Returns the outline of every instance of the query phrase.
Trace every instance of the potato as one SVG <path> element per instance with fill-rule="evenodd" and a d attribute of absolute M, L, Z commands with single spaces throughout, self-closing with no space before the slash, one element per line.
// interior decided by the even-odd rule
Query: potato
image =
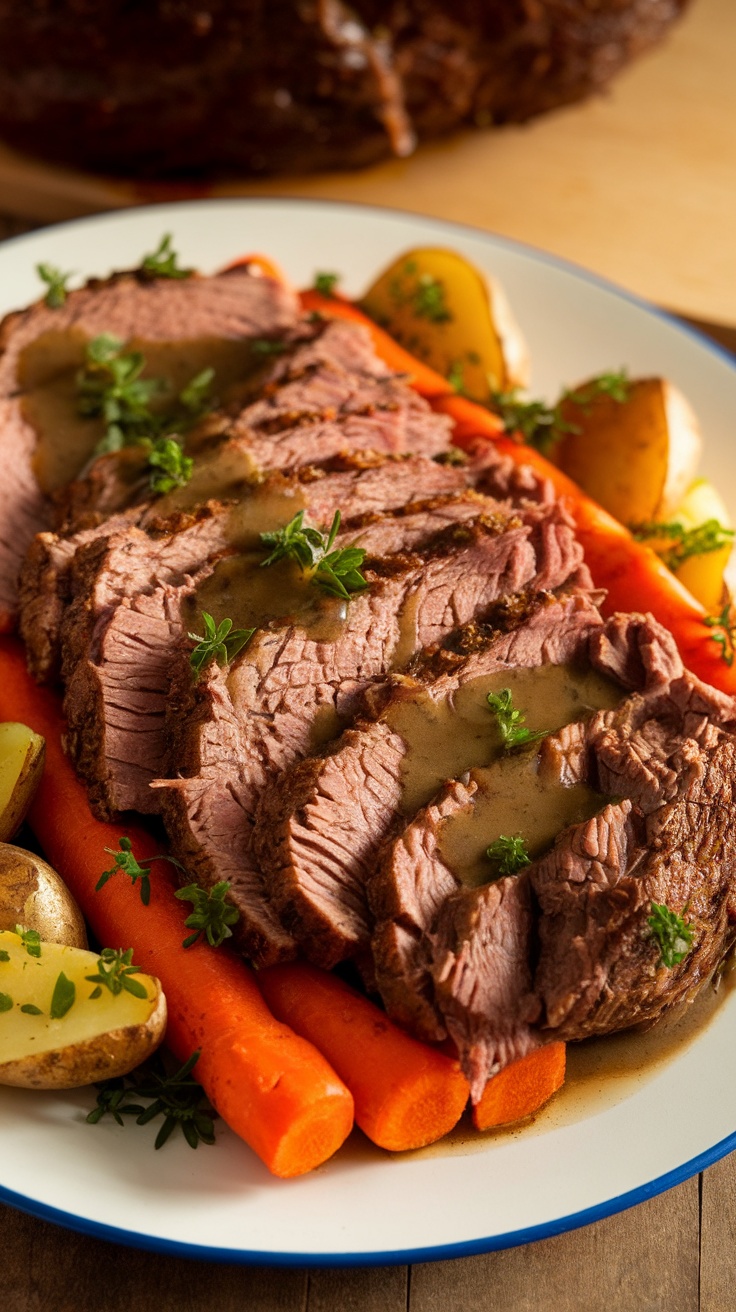
<path fill-rule="evenodd" d="M 675 570 L 675 576 L 680 580 L 711 614 L 720 612 L 724 599 L 724 575 L 732 553 L 732 547 L 729 543 L 713 551 L 692 556 Z M 685 529 L 693 529 L 711 520 L 716 520 L 723 528 L 731 528 L 731 522 L 726 506 L 712 484 L 703 478 L 694 482 L 672 518 L 683 525 Z"/>
<path fill-rule="evenodd" d="M 361 301 L 362 308 L 406 348 L 445 377 L 452 379 L 465 395 L 482 402 L 488 401 L 492 391 L 506 391 L 526 385 L 528 378 L 528 355 L 526 345 L 500 285 L 493 279 L 487 279 L 459 254 L 446 249 L 412 249 L 393 263 L 371 286 Z"/>
<path fill-rule="evenodd" d="M 32 1088 L 57 1089 L 78 1087 L 123 1074 L 138 1066 L 163 1040 L 166 1022 L 166 1003 L 158 979 L 137 972 L 130 977 L 145 996 L 138 997 L 124 989 L 115 994 L 109 986 L 92 983 L 87 977 L 99 974 L 98 954 L 57 944 L 41 943 L 39 956 L 31 955 L 17 934 L 0 931 L 0 1084 Z"/>
<path fill-rule="evenodd" d="M 14 930 L 18 924 L 38 932 L 43 940 L 79 948 L 87 948 L 87 939 L 83 917 L 72 895 L 57 873 L 41 858 L 16 846 L 2 843 L 0 847 L 0 930 Z"/>
<path fill-rule="evenodd" d="M 622 402 L 602 393 L 584 407 L 567 398 L 559 407 L 563 420 L 578 429 L 561 437 L 550 458 L 619 521 L 629 524 L 670 519 L 694 479 L 702 445 L 697 421 L 685 397 L 669 382 L 660 378 L 646 378 L 631 382 L 628 399 Z"/>
<path fill-rule="evenodd" d="M 5 842 L 15 834 L 24 820 L 43 772 L 45 753 L 45 740 L 25 725 L 10 722 L 0 723 L 0 842 Z"/>

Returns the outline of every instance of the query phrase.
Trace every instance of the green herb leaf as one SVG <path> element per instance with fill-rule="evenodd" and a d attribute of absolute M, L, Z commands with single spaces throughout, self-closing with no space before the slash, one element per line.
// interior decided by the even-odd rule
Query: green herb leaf
<path fill-rule="evenodd" d="M 736 624 L 732 612 L 732 603 L 730 597 L 720 614 L 716 616 L 709 616 L 704 618 L 703 623 L 714 631 L 709 634 L 710 639 L 720 647 L 720 657 L 728 667 L 732 666 L 736 652 Z"/>
<path fill-rule="evenodd" d="M 167 390 L 164 380 L 158 378 L 142 379 L 141 374 L 146 362 L 140 351 L 126 352 L 122 341 L 110 334 L 101 334 L 87 344 L 85 366 L 77 373 L 78 412 L 84 417 L 103 418 L 106 426 L 105 435 L 97 446 L 95 454 L 102 454 L 119 450 L 126 445 L 158 436 L 161 421 L 150 409 L 151 402 Z"/>
<path fill-rule="evenodd" d="M 659 540 L 662 544 L 653 548 L 669 569 L 675 571 L 689 558 L 719 550 L 734 541 L 735 531 L 725 527 L 714 517 L 691 529 L 686 529 L 681 522 L 651 521 L 630 526 L 633 535 L 637 541 Z"/>
<path fill-rule="evenodd" d="M 43 1014 L 41 1009 L 32 1004 L 25 1004 L 20 1007 L 20 1011 L 25 1014 L 33 1015 L 35 1016 Z"/>
<path fill-rule="evenodd" d="M 157 494 L 165 494 L 188 483 L 192 475 L 194 463 L 193 459 L 184 455 L 181 445 L 175 438 L 167 436 L 158 438 L 152 443 L 148 456 L 148 464 L 151 469 L 149 482 L 151 491 Z"/>
<path fill-rule="evenodd" d="M 679 914 L 670 910 L 666 905 L 651 902 L 651 913 L 647 923 L 659 945 L 661 954 L 659 964 L 671 968 L 681 962 L 688 954 L 693 942 L 693 929 Z"/>
<path fill-rule="evenodd" d="M 287 343 L 282 340 L 277 339 L 255 338 L 251 341 L 251 349 L 253 353 L 259 356 L 266 357 L 283 354 L 287 349 Z"/>
<path fill-rule="evenodd" d="M 520 433 L 523 440 L 544 454 L 548 454 L 559 440 L 567 434 L 581 432 L 580 427 L 569 418 L 564 417 L 563 408 L 567 402 L 568 417 L 570 403 L 579 407 L 582 413 L 587 413 L 597 398 L 605 394 L 621 404 L 629 400 L 631 385 L 625 370 L 602 374 L 577 388 L 564 390 L 556 403 L 552 407 L 539 400 L 526 400 L 519 389 L 491 392 L 490 408 L 496 412 L 502 420 L 506 433 Z"/>
<path fill-rule="evenodd" d="M 2 949 L 0 952 L 0 963 L 4 963 L 10 961 L 10 954 L 6 950 Z"/>
<path fill-rule="evenodd" d="M 503 689 L 497 694 L 491 693 L 487 694 L 487 702 L 496 717 L 504 749 L 509 750 L 545 738 L 550 731 L 532 731 L 523 727 L 525 718 L 521 711 L 513 707 L 512 693 L 510 689 Z"/>
<path fill-rule="evenodd" d="M 64 1017 L 75 1002 L 76 990 L 74 982 L 68 979 L 62 970 L 57 978 L 52 996 L 49 1013 L 51 1019 L 60 1019 Z"/>
<path fill-rule="evenodd" d="M 351 593 L 363 590 L 369 585 L 361 572 L 366 553 L 362 548 L 348 547 L 332 550 L 341 522 L 340 512 L 336 510 L 328 535 L 304 523 L 304 513 L 302 509 L 284 528 L 261 534 L 261 542 L 274 548 L 261 566 L 268 567 L 285 558 L 292 558 L 305 574 L 310 574 L 312 583 L 329 594 L 349 599 Z"/>
<path fill-rule="evenodd" d="M 85 976 L 87 981 L 102 987 L 106 987 L 114 995 L 119 995 L 123 990 L 136 997 L 146 999 L 148 995 L 146 987 L 138 980 L 131 977 L 140 972 L 138 967 L 132 964 L 133 948 L 125 950 L 103 949 L 97 962 L 98 970 L 97 974 Z"/>
<path fill-rule="evenodd" d="M 525 841 L 522 837 L 500 835 L 487 849 L 488 858 L 498 863 L 498 872 L 500 876 L 512 875 L 530 864 L 530 860 Z"/>
<path fill-rule="evenodd" d="M 190 655 L 190 662 L 197 675 L 213 658 L 221 665 L 230 664 L 247 644 L 255 632 L 255 628 L 232 630 L 232 619 L 224 618 L 218 626 L 208 612 L 202 612 L 204 635 L 189 633 L 188 638 L 197 644 Z"/>
<path fill-rule="evenodd" d="M 10 1011 L 14 1005 L 13 1000 L 10 995 L 0 992 L 0 1013 Z"/>
<path fill-rule="evenodd" d="M 133 853 L 131 840 L 126 836 L 122 836 L 119 841 L 119 850 L 104 847 L 104 851 L 114 857 L 114 866 L 102 873 L 95 887 L 95 891 L 100 891 L 111 877 L 120 872 L 128 876 L 134 886 L 140 881 L 140 894 L 142 903 L 147 906 L 150 901 L 150 867 L 154 862 L 165 861 L 180 869 L 184 869 L 178 860 L 167 854 L 158 854 L 139 862 Z"/>
<path fill-rule="evenodd" d="M 449 322 L 454 318 L 448 307 L 446 288 L 443 282 L 428 273 L 419 274 L 415 261 L 406 261 L 399 274 L 392 279 L 389 289 L 390 297 L 396 305 L 410 307 L 414 317 L 434 323 Z"/>
<path fill-rule="evenodd" d="M 36 958 L 41 958 L 41 937 L 39 932 L 25 927 L 19 924 L 15 926 L 15 933 L 21 938 L 22 944 L 25 948 L 29 956 Z"/>
<path fill-rule="evenodd" d="M 189 901 L 195 908 L 185 921 L 185 926 L 196 931 L 183 940 L 183 946 L 187 948 L 197 941 L 204 933 L 208 943 L 213 947 L 219 947 L 225 939 L 233 935 L 229 926 L 236 923 L 239 918 L 239 912 L 232 904 L 224 901 L 231 885 L 226 881 L 221 881 L 208 890 L 192 884 L 176 891 L 175 895 L 178 899 Z"/>
<path fill-rule="evenodd" d="M 209 366 L 192 378 L 179 395 L 179 400 L 189 415 L 198 418 L 212 406 L 211 389 L 215 376 L 215 369 Z"/>
<path fill-rule="evenodd" d="M 47 263 L 38 263 L 35 268 L 40 279 L 48 286 L 44 299 L 46 305 L 51 308 L 59 308 L 65 303 L 68 293 L 67 283 L 72 274 L 68 273 L 63 273 L 56 267 Z"/>
<path fill-rule="evenodd" d="M 143 273 L 153 278 L 159 277 L 173 279 L 185 279 L 191 277 L 194 271 L 190 268 L 184 269 L 179 267 L 177 254 L 172 248 L 172 234 L 168 233 L 162 237 L 156 250 L 143 258 L 140 266 Z"/>
<path fill-rule="evenodd" d="M 340 275 L 328 272 L 319 272 L 315 274 L 314 283 L 314 290 L 326 297 L 331 297 L 336 287 L 340 280 Z"/>
<path fill-rule="evenodd" d="M 110 1080 L 98 1085 L 97 1105 L 87 1116 L 87 1123 L 96 1124 L 108 1113 L 122 1127 L 124 1115 L 135 1116 L 137 1125 L 145 1125 L 158 1116 L 164 1116 L 164 1121 L 155 1141 L 155 1148 L 159 1150 L 179 1126 L 189 1146 L 195 1149 L 200 1142 L 210 1146 L 215 1143 L 214 1120 L 217 1114 L 210 1105 L 202 1088 L 191 1076 L 200 1054 L 198 1049 L 175 1073 L 169 1073 L 160 1053 L 128 1076 Z M 144 1107 L 140 1100 L 148 1101 L 148 1106 Z"/>

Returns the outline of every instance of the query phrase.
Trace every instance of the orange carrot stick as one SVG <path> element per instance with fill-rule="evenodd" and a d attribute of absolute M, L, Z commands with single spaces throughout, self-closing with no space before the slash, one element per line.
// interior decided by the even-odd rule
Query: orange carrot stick
<path fill-rule="evenodd" d="M 33 683 L 25 668 L 21 645 L 12 639 L 0 640 L 0 719 L 25 723 L 46 738 L 46 769 L 29 818 L 49 860 L 69 886 L 100 942 L 109 947 L 133 948 L 136 965 L 159 978 L 167 998 L 169 1017 L 166 1041 L 180 1061 L 201 1050 L 195 1074 L 224 1120 L 254 1149 L 273 1173 L 285 1177 L 304 1173 L 328 1159 L 349 1135 L 353 1119 L 353 1101 L 349 1092 L 320 1052 L 273 1017 L 262 997 L 253 971 L 223 948 L 213 949 L 201 941 L 184 950 L 186 908 L 174 895 L 174 884 L 163 865 L 154 865 L 149 906 L 142 905 L 139 889 L 119 873 L 96 892 L 99 875 L 113 863 L 103 848 L 117 849 L 121 835 L 129 835 L 138 861 L 154 856 L 161 849 L 146 830 L 135 824 L 106 824 L 92 816 L 84 787 L 61 749 L 64 725 L 57 696 Z"/>
<path fill-rule="evenodd" d="M 408 352 L 353 303 L 336 294 L 326 297 L 312 288 L 300 293 L 301 306 L 305 311 L 316 312 L 328 317 L 345 319 L 363 326 L 369 331 L 377 354 L 388 366 L 398 372 L 410 375 L 411 384 L 419 394 L 428 399 L 446 395 L 450 389 L 447 380 Z"/>
<path fill-rule="evenodd" d="M 480 1130 L 514 1123 L 532 1114 L 541 1108 L 564 1083 L 566 1064 L 566 1046 L 564 1042 L 556 1041 L 538 1048 L 506 1067 L 488 1082 L 480 1100 L 473 1109 L 473 1124 Z"/>
<path fill-rule="evenodd" d="M 254 253 L 241 256 L 224 266 L 221 272 L 226 272 L 241 267 L 256 266 L 265 276 L 283 284 L 286 280 L 280 267 L 271 259 L 258 253 Z"/>
<path fill-rule="evenodd" d="M 468 1099 L 468 1086 L 457 1061 L 437 1049 L 416 1040 L 395 1025 L 380 1009 L 336 976 L 304 964 L 290 964 L 259 971 L 259 983 L 273 1012 L 307 1039 L 318 1045 L 354 1095 L 356 1123 L 372 1141 L 384 1148 L 396 1151 L 420 1148 L 445 1136 L 459 1120 Z"/>

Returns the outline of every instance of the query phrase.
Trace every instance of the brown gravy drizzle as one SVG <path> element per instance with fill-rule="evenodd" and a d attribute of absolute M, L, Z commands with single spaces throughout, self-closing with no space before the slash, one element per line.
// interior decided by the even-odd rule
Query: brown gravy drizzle
<path fill-rule="evenodd" d="M 313 641 L 334 641 L 339 635 L 347 614 L 348 604 L 345 600 L 327 595 L 317 588 L 293 561 L 283 560 L 263 569 L 264 551 L 239 553 L 220 560 L 212 573 L 183 604 L 182 617 L 189 631 L 200 632 L 202 610 L 210 613 L 217 623 L 229 617 L 236 628 L 261 628 L 296 623 Z"/>
<path fill-rule="evenodd" d="M 42 489 L 51 492 L 76 478 L 91 456 L 104 431 L 102 419 L 81 417 L 77 412 L 76 374 L 85 362 L 85 348 L 89 338 L 77 329 L 44 332 L 24 349 L 20 356 L 18 374 L 23 416 L 38 435 L 34 462 L 35 472 Z M 255 359 L 249 339 L 223 339 L 210 336 L 175 342 L 150 341 L 133 337 L 126 344 L 126 351 L 141 351 L 146 362 L 142 376 L 164 378 L 169 388 L 160 403 L 164 409 L 195 376 L 208 367 L 215 369 L 214 390 L 220 403 L 226 403 L 236 397 L 256 370 L 262 368 L 262 359 Z"/>

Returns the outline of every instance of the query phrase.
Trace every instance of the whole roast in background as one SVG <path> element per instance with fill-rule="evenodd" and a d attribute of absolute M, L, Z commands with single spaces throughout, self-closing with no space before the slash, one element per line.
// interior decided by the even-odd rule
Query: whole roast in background
<path fill-rule="evenodd" d="M 0 0 L 0 134 L 9 144 L 47 158 L 106 172 L 160 177 L 228 170 L 253 174 L 366 165 L 390 154 L 409 155 L 417 142 L 465 125 L 519 122 L 602 89 L 629 60 L 658 41 L 689 0 L 438 0 L 299 0 L 4 0 Z"/>

